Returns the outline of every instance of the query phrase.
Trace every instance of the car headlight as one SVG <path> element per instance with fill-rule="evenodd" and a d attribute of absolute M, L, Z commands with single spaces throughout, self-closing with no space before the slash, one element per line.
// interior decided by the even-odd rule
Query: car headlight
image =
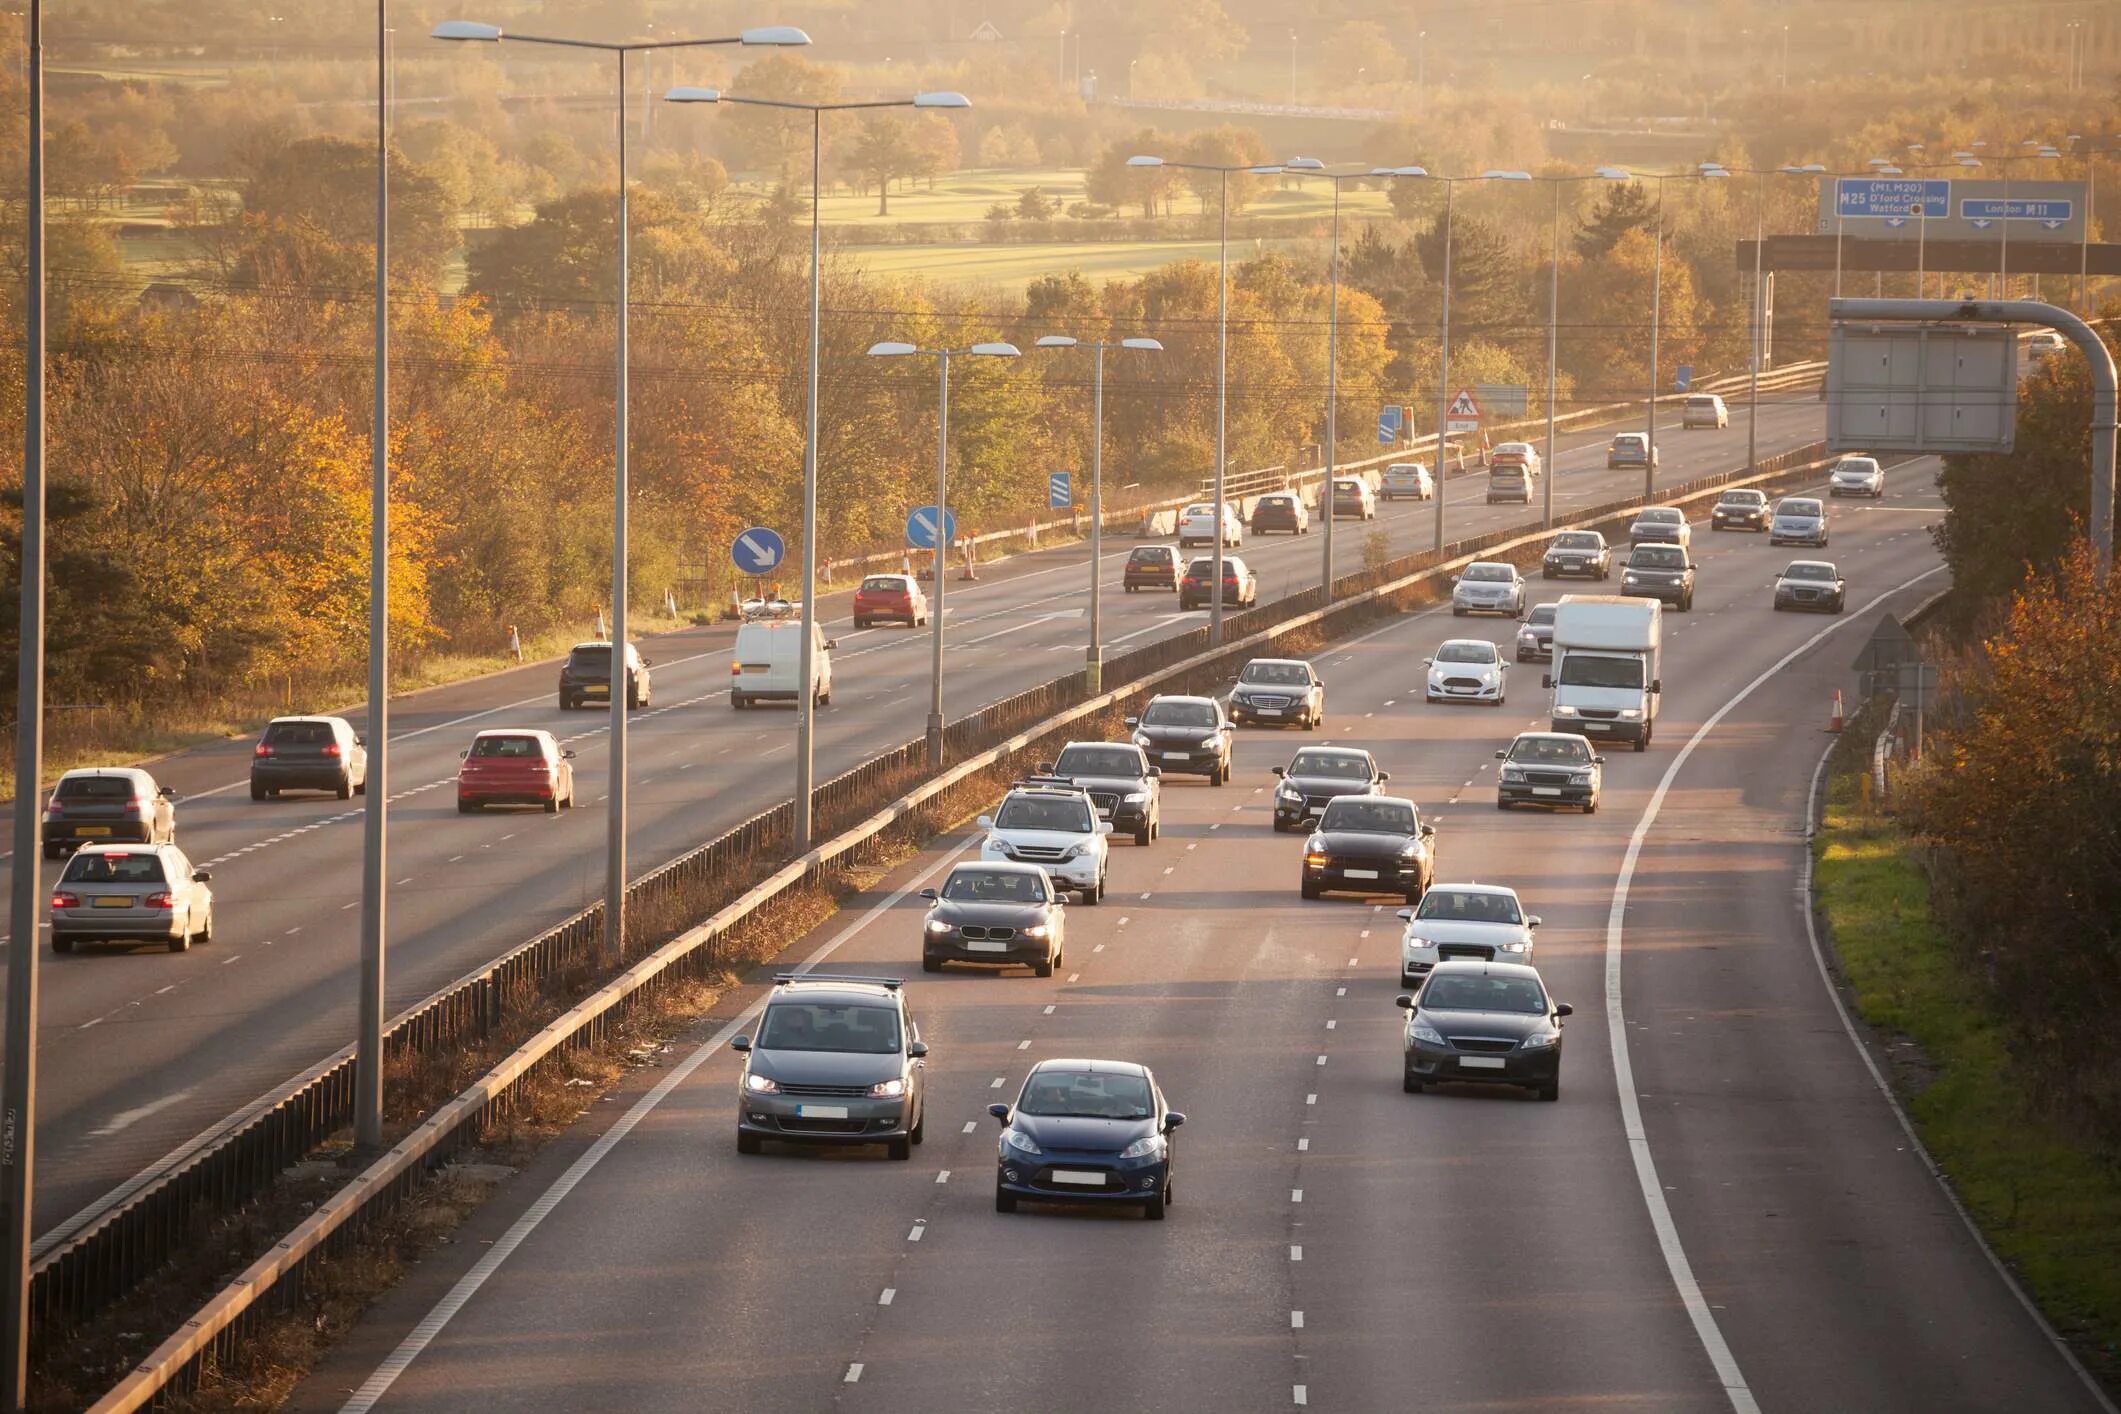
<path fill-rule="evenodd" d="M 1508 782 L 1522 782 L 1525 778 L 1524 773 L 1519 767 L 1505 766 L 1501 773 L 1501 779 Z"/>
<path fill-rule="evenodd" d="M 1520 630 L 1518 637 L 1519 643 L 1536 643 L 1537 639 L 1537 635 L 1530 628 Z"/>
<path fill-rule="evenodd" d="M 1571 777 L 1572 783 L 1579 784 L 1589 784 L 1596 778 L 1593 770 L 1587 768 L 1572 772 Z"/>
<path fill-rule="evenodd" d="M 928 920 L 925 926 L 926 934 L 931 937 L 940 937 L 947 936 L 955 930 L 955 925 L 946 921 Z"/>
<path fill-rule="evenodd" d="M 1145 803 L 1150 798 L 1147 791 L 1134 791 L 1124 795 L 1123 799 L 1124 803 L 1133 804 Z"/>
<path fill-rule="evenodd" d="M 1040 924 L 1030 926 L 1019 930 L 1021 936 L 1035 940 L 1044 940 L 1050 935 L 1050 925 Z"/>
<path fill-rule="evenodd" d="M 1201 749 L 1214 749 L 1220 745 L 1220 732 L 1202 738 L 1196 745 Z"/>
<path fill-rule="evenodd" d="M 1147 748 L 1153 745 L 1152 737 L 1145 733 L 1137 733 L 1132 740 L 1136 747 Z"/>
<path fill-rule="evenodd" d="M 1560 1039 L 1560 1032 L 1551 1030 L 1526 1036 L 1521 1043 L 1521 1047 L 1527 1050 L 1553 1047 Z"/>
<path fill-rule="evenodd" d="M 1506 941 L 1499 944 L 1499 951 L 1518 953 L 1529 951 L 1531 945 L 1525 941 Z"/>
<path fill-rule="evenodd" d="M 868 1092 L 871 1098 L 893 1098 L 902 1097 L 906 1092 L 906 1081 L 902 1078 L 893 1078 L 878 1082 L 870 1087 Z"/>
<path fill-rule="evenodd" d="M 1578 710 L 1575 706 L 1563 705 L 1557 705 L 1552 709 L 1552 713 L 1555 717 L 1570 718 L 1578 716 Z"/>
<path fill-rule="evenodd" d="M 1061 856 L 1062 860 L 1070 860 L 1082 857 L 1090 847 L 1085 843 L 1078 843 L 1067 848 Z"/>
<path fill-rule="evenodd" d="M 1409 1034 L 1414 1040 L 1441 1047 L 1446 1044 L 1444 1039 L 1427 1021 L 1418 1019 L 1409 1026 Z"/>
<path fill-rule="evenodd" d="M 1631 720 L 1637 719 L 1641 717 L 1642 713 L 1641 709 L 1631 708 L 1624 708 L 1619 710 L 1619 715 L 1622 719 Z"/>
<path fill-rule="evenodd" d="M 754 1072 L 747 1072 L 745 1078 L 745 1087 L 748 1092 L 756 1094 L 776 1094 L 780 1092 L 780 1088 L 774 1079 Z"/>
<path fill-rule="evenodd" d="M 1010 853 L 1010 847 L 1006 842 L 990 834 L 982 843 L 982 852 L 1006 855 Z"/>
<path fill-rule="evenodd" d="M 1410 935 L 1403 938 L 1403 947 L 1408 954 L 1432 950 L 1435 944 L 1417 935 Z"/>
<path fill-rule="evenodd" d="M 1026 1134 L 1012 1127 L 1004 1131 L 1002 1137 L 1003 1144 L 1025 1154 L 1037 1156 L 1043 1153 L 1042 1149 Z"/>
<path fill-rule="evenodd" d="M 1302 797 L 1301 792 L 1292 786 L 1284 785 L 1277 790 L 1277 799 L 1293 802 L 1301 801 Z"/>
<path fill-rule="evenodd" d="M 1152 1133 L 1131 1143 L 1119 1152 L 1118 1157 L 1122 1159 L 1161 1157 L 1165 1147 L 1165 1141 L 1162 1135 Z"/>

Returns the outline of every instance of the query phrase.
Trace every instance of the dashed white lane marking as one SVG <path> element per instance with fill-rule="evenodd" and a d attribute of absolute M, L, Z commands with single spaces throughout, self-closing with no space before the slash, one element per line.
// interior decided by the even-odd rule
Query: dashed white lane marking
<path fill-rule="evenodd" d="M 1371 936 L 1371 930 L 1367 929 L 1362 929 L 1359 934 L 1359 938 L 1367 938 Z"/>
<path fill-rule="evenodd" d="M 1163 870 L 1163 874 L 1167 876 L 1174 872 L 1175 866 L 1168 866 Z"/>
<path fill-rule="evenodd" d="M 1337 1029 L 1337 1020 L 1332 1019 L 1328 1019 L 1324 1025 L 1328 1031 Z"/>
<path fill-rule="evenodd" d="M 895 1288 L 884 1288 L 880 1294 L 878 1305 L 887 1306 L 893 1304 L 896 1294 Z"/>
<path fill-rule="evenodd" d="M 843 1379 L 843 1383 L 851 1384 L 859 1382 L 864 1368 L 863 1362 L 852 1362 L 848 1367 Z"/>
<path fill-rule="evenodd" d="M 1297 1140 L 1297 1148 L 1298 1152 L 1308 1152 L 1309 1142 L 1308 1137 L 1302 1137 Z"/>
<path fill-rule="evenodd" d="M 157 989 L 154 995 L 162 995 L 174 990 L 178 984 L 170 984 L 170 985 Z"/>
<path fill-rule="evenodd" d="M 1329 1057 L 1325 1054 L 1319 1054 L 1316 1059 L 1316 1065 L 1322 1067 L 1326 1065 Z"/>
<path fill-rule="evenodd" d="M 1094 953 L 1099 953 L 1105 951 L 1105 945 L 1100 943 L 1089 950 Z"/>
<path fill-rule="evenodd" d="M 1336 997 L 1345 997 L 1347 993 L 1347 989 L 1344 985 L 1336 988 Z"/>
<path fill-rule="evenodd" d="M 350 910 L 358 906 L 359 901 L 355 900 L 341 905 L 340 911 L 345 911 Z"/>
<path fill-rule="evenodd" d="M 1303 1249 L 1301 1245 L 1297 1244 L 1291 1244 L 1289 1248 L 1289 1260 L 1294 1262 L 1303 1260 Z"/>
<path fill-rule="evenodd" d="M 908 1242 L 918 1242 L 922 1240 L 925 1231 L 926 1219 L 917 1219 L 914 1226 L 909 1232 L 907 1238 Z"/>
<path fill-rule="evenodd" d="M 976 1132 L 977 1126 L 976 1121 L 968 1121 L 963 1125 L 962 1133 L 969 1134 Z"/>
<path fill-rule="evenodd" d="M 1359 965 L 1359 958 L 1355 956 L 1351 956 L 1348 960 L 1348 965 L 1352 967 Z"/>
<path fill-rule="evenodd" d="M 1140 894 L 1140 900 L 1145 901 L 1151 898 L 1151 892 L 1145 891 Z"/>
<path fill-rule="evenodd" d="M 240 960 L 241 955 L 234 955 L 222 960 L 221 965 L 225 966 L 234 964 Z"/>
<path fill-rule="evenodd" d="M 292 936 L 302 931 L 302 925 L 295 925 L 285 930 L 282 936 Z"/>
<path fill-rule="evenodd" d="M 1290 1200 L 1292 1204 L 1299 1204 L 1303 1202 L 1304 1194 L 1304 1190 L 1300 1188 L 1293 1188 L 1291 1192 Z"/>
<path fill-rule="evenodd" d="M 396 887 L 402 887 L 408 885 L 413 881 L 411 876 L 397 881 Z"/>
<path fill-rule="evenodd" d="M 990 1089 L 1000 1089 L 1006 1084 L 1006 1077 L 998 1077 L 994 1078 L 990 1084 Z"/>
<path fill-rule="evenodd" d="M 106 1018 L 99 1016 L 77 1026 L 76 1030 L 86 1030 L 102 1023 Z"/>
<path fill-rule="evenodd" d="M 1043 1009 L 1042 1015 L 1053 1015 L 1056 1009 L 1056 1004 L 1048 1004 Z"/>
<path fill-rule="evenodd" d="M 1071 972 L 1066 980 L 1071 984 L 1079 980 L 1080 972 Z"/>
<path fill-rule="evenodd" d="M 1290 1324 L 1292 1329 L 1304 1329 L 1304 1312 L 1300 1310 L 1291 1310 L 1290 1315 Z"/>
<path fill-rule="evenodd" d="M 951 1175 L 951 1170 L 947 1169 L 943 1169 L 938 1171 L 935 1181 L 936 1184 L 947 1184 Z"/>
<path fill-rule="evenodd" d="M 1124 915 L 1118 921 L 1117 926 L 1124 927 L 1130 922 L 1130 916 Z"/>
<path fill-rule="evenodd" d="M 1028 1038 L 1019 1042 L 1017 1049 L 1021 1052 L 1029 1049 L 1032 1043 Z"/>
<path fill-rule="evenodd" d="M 1305 1102 L 1307 1106 L 1316 1106 L 1318 1095 L 1314 1092 L 1307 1094 Z"/>
<path fill-rule="evenodd" d="M 1307 1406 L 1307 1387 L 1302 1384 L 1295 1384 L 1292 1388 L 1292 1401 L 1295 1406 Z"/>

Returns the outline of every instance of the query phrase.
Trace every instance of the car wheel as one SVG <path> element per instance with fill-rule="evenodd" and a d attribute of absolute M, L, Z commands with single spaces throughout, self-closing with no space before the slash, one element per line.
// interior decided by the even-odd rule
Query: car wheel
<path fill-rule="evenodd" d="M 188 951 L 191 945 L 191 938 L 189 934 L 168 939 L 167 950 L 172 953 L 183 953 Z"/>
<path fill-rule="evenodd" d="M 870 621 L 865 618 L 859 617 L 853 618 L 853 627 L 857 630 L 864 630 L 870 627 Z"/>
<path fill-rule="evenodd" d="M 54 952 L 58 954 L 71 954 L 74 947 L 74 940 L 70 938 L 63 938 L 54 936 L 51 946 Z"/>
<path fill-rule="evenodd" d="M 1161 1221 L 1165 1219 L 1168 1202 L 1166 1191 L 1160 1190 L 1142 1206 L 1144 1218 L 1150 1221 Z"/>
<path fill-rule="evenodd" d="M 64 849 L 63 845 L 45 844 L 43 848 L 43 856 L 47 859 L 58 859 L 64 856 Z"/>
<path fill-rule="evenodd" d="M 1411 1094 L 1422 1094 L 1426 1088 L 1426 1083 L 1411 1072 L 1403 1072 L 1402 1088 L 1404 1093 Z"/>
<path fill-rule="evenodd" d="M 557 795 L 543 802 L 544 813 L 551 815 L 557 815 L 561 808 L 561 801 Z"/>
<path fill-rule="evenodd" d="M 1454 605 L 1452 611 L 1454 617 L 1464 617 L 1467 611 L 1462 606 Z"/>
<path fill-rule="evenodd" d="M 1559 1096 L 1558 1078 L 1537 1088 L 1537 1095 L 1539 1100 L 1545 1102 L 1557 1101 Z"/>
<path fill-rule="evenodd" d="M 994 1206 L 997 1213 L 1009 1214 L 1017 1212 L 1018 1200 L 1017 1195 L 1009 1192 L 997 1185 L 994 1197 Z"/>
<path fill-rule="evenodd" d="M 460 815 L 473 813 L 476 808 L 473 803 L 460 799 L 457 803 L 457 810 Z"/>
<path fill-rule="evenodd" d="M 1498 796 L 1496 803 L 1496 807 L 1498 811 L 1508 811 L 1511 807 L 1512 802 Z"/>
<path fill-rule="evenodd" d="M 887 1154 L 889 1159 L 893 1161 L 910 1161 L 912 1147 L 910 1138 L 900 1138 L 887 1141 Z"/>
<path fill-rule="evenodd" d="M 354 788 L 350 777 L 342 777 L 335 788 L 335 797 L 340 800 L 348 800 L 354 795 Z"/>
<path fill-rule="evenodd" d="M 739 1153 L 745 1155 L 756 1155 L 762 1153 L 762 1140 L 759 1136 L 740 1129 L 737 1133 L 736 1146 Z"/>
<path fill-rule="evenodd" d="M 921 964 L 924 973 L 940 973 L 943 969 L 943 964 L 939 959 L 923 956 Z"/>
<path fill-rule="evenodd" d="M 1305 900 L 1318 900 L 1321 896 L 1321 891 L 1317 885 L 1305 879 L 1300 886 L 1301 897 Z"/>
<path fill-rule="evenodd" d="M 213 940 L 213 918 L 210 908 L 202 926 L 198 932 L 196 941 L 202 946 L 210 945 Z"/>
<path fill-rule="evenodd" d="M 1833 611 L 1836 615 L 1842 614 L 1845 609 L 1845 599 L 1837 599 L 1834 604 Z"/>
<path fill-rule="evenodd" d="M 1133 833 L 1133 842 L 1138 846 L 1146 846 L 1150 843 L 1153 836 L 1152 826 L 1145 820 L 1142 826 Z"/>
<path fill-rule="evenodd" d="M 1035 975 L 1041 978 L 1049 978 L 1053 975 L 1055 966 L 1055 958 L 1050 955 L 1034 964 L 1033 968 Z"/>
<path fill-rule="evenodd" d="M 908 1132 L 911 1143 L 918 1145 L 924 1143 L 925 1135 L 925 1103 L 924 1101 L 913 1128 Z"/>
<path fill-rule="evenodd" d="M 263 801 L 267 794 L 263 786 L 253 781 L 249 787 L 250 797 L 253 801 Z M 54 857 L 49 846 L 46 846 L 46 858 Z"/>
<path fill-rule="evenodd" d="M 742 710 L 746 705 L 744 698 L 740 695 L 732 692 L 730 699 L 730 704 L 733 710 Z"/>
<path fill-rule="evenodd" d="M 1779 600 L 1773 603 L 1772 607 L 1775 612 L 1782 612 L 1786 606 Z"/>
<path fill-rule="evenodd" d="M 1276 833 L 1286 833 L 1289 828 L 1282 819 L 1276 816 L 1271 821 L 1273 831 Z"/>
<path fill-rule="evenodd" d="M 1583 813 L 1587 815 L 1596 815 L 1598 808 L 1598 800 L 1594 797 L 1586 802 L 1583 808 Z"/>

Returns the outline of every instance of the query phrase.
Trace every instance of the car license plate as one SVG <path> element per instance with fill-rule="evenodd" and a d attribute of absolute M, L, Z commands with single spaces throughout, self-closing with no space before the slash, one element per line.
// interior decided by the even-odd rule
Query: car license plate
<path fill-rule="evenodd" d="M 1531 793 L 1536 796 L 1558 796 L 1562 793 L 1559 787 L 1546 787 L 1534 786 Z"/>
<path fill-rule="evenodd" d="M 1499 1070 L 1505 1068 L 1506 1062 L 1502 1056 L 1461 1056 L 1458 1063 L 1461 1069 L 1478 1069 Z"/>
<path fill-rule="evenodd" d="M 108 837 L 112 832 L 109 826 L 80 826 L 76 828 L 75 833 L 84 837 Z"/>
<path fill-rule="evenodd" d="M 1113 809 L 1109 808 L 1100 808 L 1097 812 L 1098 819 L 1108 820 L 1113 817 Z"/>
<path fill-rule="evenodd" d="M 583 695 L 587 696 L 608 695 L 609 691 L 608 685 L 588 685 L 581 690 Z"/>
<path fill-rule="evenodd" d="M 989 941 L 969 940 L 963 945 L 969 950 L 973 951 L 998 953 L 1007 951 L 1008 947 L 1007 943 L 998 941 Z"/>
<path fill-rule="evenodd" d="M 827 1105 L 799 1104 L 796 1111 L 800 1117 L 818 1119 L 846 1119 L 850 1116 L 848 1107 Z"/>
<path fill-rule="evenodd" d="M 1375 870 L 1349 868 L 1342 871 L 1345 878 L 1373 880 L 1379 878 L 1379 872 Z"/>
<path fill-rule="evenodd" d="M 99 896 L 94 899 L 93 907 L 102 908 L 130 908 L 135 900 L 130 896 Z"/>
<path fill-rule="evenodd" d="M 1100 1187 L 1105 1186 L 1105 1177 L 1102 1173 L 1063 1170 L 1054 1170 L 1050 1176 L 1055 1183 Z"/>
<path fill-rule="evenodd" d="M 1258 715 L 1265 716 L 1279 716 L 1283 714 L 1284 709 L 1276 707 L 1259 707 L 1253 709 Z"/>
<path fill-rule="evenodd" d="M 1606 731 L 1611 729 L 1608 723 L 1593 721 L 1583 721 L 1578 724 L 1588 731 Z"/>
<path fill-rule="evenodd" d="M 1190 759 L 1190 753 L 1182 751 L 1168 751 L 1161 753 L 1163 761 L 1186 761 Z"/>

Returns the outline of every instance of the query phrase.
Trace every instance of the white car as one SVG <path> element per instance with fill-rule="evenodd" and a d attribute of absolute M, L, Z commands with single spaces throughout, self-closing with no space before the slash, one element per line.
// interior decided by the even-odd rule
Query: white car
<path fill-rule="evenodd" d="M 1358 477 L 1342 477 L 1334 479 L 1331 512 L 1334 518 L 1374 519 L 1377 513 L 1375 495 L 1366 481 Z"/>
<path fill-rule="evenodd" d="M 1011 789 L 993 815 L 978 817 L 978 827 L 987 832 L 980 848 L 983 861 L 1006 860 L 1041 865 L 1059 888 L 1078 893 L 1083 903 L 1094 905 L 1104 896 L 1111 822 L 1100 821 L 1090 796 L 1082 789 L 1057 785 L 1021 785 Z"/>
<path fill-rule="evenodd" d="M 2036 367 L 2048 358 L 2066 351 L 2067 345 L 2062 335 L 2052 330 L 2042 330 L 2027 336 L 2023 346 L 2030 365 Z"/>
<path fill-rule="evenodd" d="M 1534 931 L 1541 923 L 1536 915 L 1526 915 L 1515 891 L 1506 887 L 1473 883 L 1434 883 L 1417 906 L 1398 910 L 1398 916 L 1407 923 L 1401 941 L 1401 986 L 1417 987 L 1437 962 L 1454 959 L 1530 964 L 1534 949 Z"/>
<path fill-rule="evenodd" d="M 1500 707 L 1505 700 L 1508 663 L 1493 642 L 1476 639 L 1450 639 L 1441 644 L 1435 656 L 1424 660 L 1426 671 L 1425 700 L 1430 703 L 1445 701 L 1473 701 Z"/>
<path fill-rule="evenodd" d="M 1505 562 L 1474 562 L 1453 579 L 1452 613 L 1457 617 L 1472 613 L 1494 613 L 1520 619 L 1526 609 L 1527 585 L 1515 566 Z"/>
<path fill-rule="evenodd" d="M 1832 469 L 1829 479 L 1829 494 L 1834 497 L 1862 495 L 1876 499 L 1883 498 L 1885 491 L 1884 471 L 1877 459 L 1869 457 L 1845 457 Z"/>
<path fill-rule="evenodd" d="M 1682 418 L 1682 427 L 1686 429 L 1705 428 L 1720 430 L 1728 427 L 1728 410 L 1721 396 L 1710 394 L 1697 394 L 1689 397 L 1683 407 Z"/>
<path fill-rule="evenodd" d="M 1226 548 L 1236 548 L 1242 545 L 1243 531 L 1242 519 L 1234 503 L 1223 502 L 1219 518 L 1214 503 L 1203 502 L 1187 506 L 1180 515 L 1177 538 L 1181 547 L 1196 545 L 1211 545 L 1216 541 L 1218 518 L 1221 526 L 1222 542 Z"/>
<path fill-rule="evenodd" d="M 1391 501 L 1407 497 L 1419 500 L 1430 500 L 1435 493 L 1431 471 L 1425 463 L 1391 463 L 1383 473 L 1379 493 L 1380 500 Z"/>

